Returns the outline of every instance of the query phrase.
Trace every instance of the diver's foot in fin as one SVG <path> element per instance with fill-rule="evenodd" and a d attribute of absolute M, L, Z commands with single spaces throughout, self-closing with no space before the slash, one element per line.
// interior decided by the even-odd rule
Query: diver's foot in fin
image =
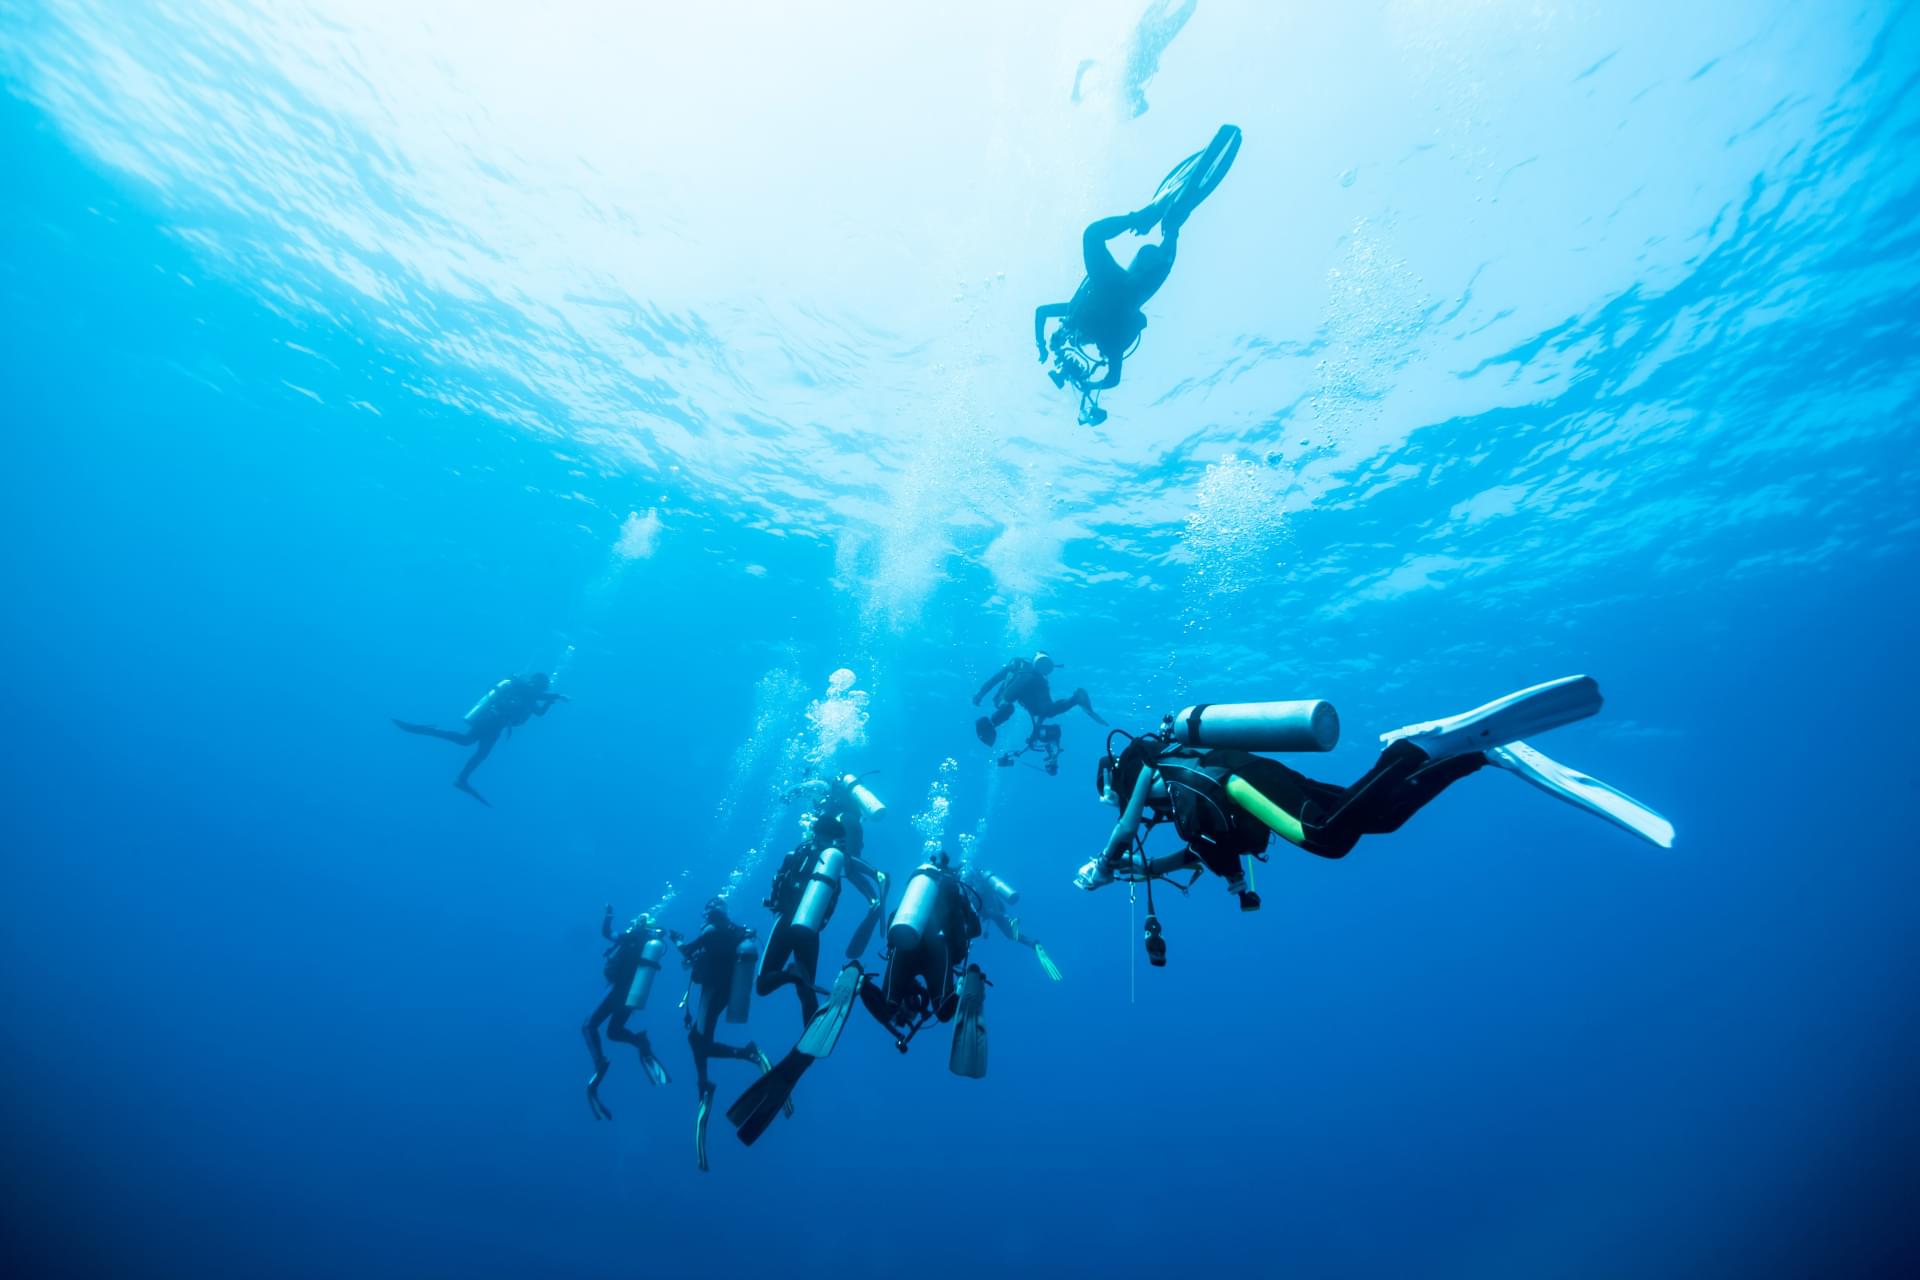
<path fill-rule="evenodd" d="M 707 1147 L 707 1136 L 709 1119 L 716 1087 L 710 1082 L 702 1087 L 699 1107 L 696 1117 L 695 1143 L 697 1167 L 702 1172 L 709 1171 Z"/>
<path fill-rule="evenodd" d="M 1523 742 L 1514 741 L 1486 752 L 1488 762 L 1512 773 L 1545 792 L 1585 810 L 1661 848 L 1672 848 L 1674 826 L 1664 817 L 1608 785 L 1550 759 Z"/>
<path fill-rule="evenodd" d="M 792 1115 L 791 1093 L 814 1059 L 796 1049 L 788 1053 L 779 1064 L 770 1067 L 729 1108 L 726 1115 L 744 1145 L 752 1145 L 780 1114 Z"/>
<path fill-rule="evenodd" d="M 599 1100 L 598 1087 L 603 1080 L 610 1065 L 606 1059 L 602 1058 L 596 1064 L 595 1072 L 586 1085 L 587 1100 L 596 1119 L 612 1120 L 612 1112 Z"/>
<path fill-rule="evenodd" d="M 1596 680 L 1581 674 L 1550 681 L 1515 692 L 1459 715 L 1411 725 L 1380 735 L 1384 745 L 1405 739 L 1435 761 L 1478 751 L 1485 751 L 1592 716 L 1601 708 L 1602 700 Z"/>
<path fill-rule="evenodd" d="M 452 785 L 457 789 L 469 795 L 486 807 L 492 807 L 489 801 L 468 783 L 464 781 L 456 780 Z"/>
<path fill-rule="evenodd" d="M 1050 979 L 1056 982 L 1063 980 L 1061 972 L 1041 944 L 1035 943 L 1033 947 L 1036 957 Z"/>
<path fill-rule="evenodd" d="M 766 1055 L 758 1047 L 756 1043 L 750 1041 L 745 1047 L 744 1057 L 758 1065 L 764 1079 L 774 1070 L 773 1065 Z M 790 1118 L 794 1115 L 794 1107 L 789 1096 L 782 1099 L 781 1112 Z"/>
<path fill-rule="evenodd" d="M 1075 877 L 1075 885 L 1083 890 L 1092 891 L 1112 883 L 1115 877 L 1114 871 L 1104 858 L 1095 858 L 1080 868 Z"/>
<path fill-rule="evenodd" d="M 660 1060 L 643 1050 L 641 1054 L 641 1068 L 651 1083 L 657 1086 L 671 1084 L 671 1078 L 668 1071 Z"/>
<path fill-rule="evenodd" d="M 847 964 L 839 973 L 825 1003 L 809 1022 L 795 1050 L 817 1059 L 831 1055 L 845 1027 L 852 1008 L 859 995 L 865 973 L 858 961 Z"/>
<path fill-rule="evenodd" d="M 986 978 L 977 965 L 969 965 L 961 978 L 956 999 L 958 1010 L 954 1022 L 954 1031 L 949 1064 L 951 1073 L 970 1078 L 984 1078 L 987 1072 L 987 1032 L 983 1019 Z"/>
<path fill-rule="evenodd" d="M 984 745 L 993 746 L 997 738 L 997 730 L 990 718 L 983 716 L 976 720 L 974 728 L 977 736 Z"/>

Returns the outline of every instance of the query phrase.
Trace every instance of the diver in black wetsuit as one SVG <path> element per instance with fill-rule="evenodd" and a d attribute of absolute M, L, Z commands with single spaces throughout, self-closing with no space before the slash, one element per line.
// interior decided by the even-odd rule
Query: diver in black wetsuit
<path fill-rule="evenodd" d="M 1268 757 L 1238 748 L 1183 744 L 1183 736 L 1204 742 L 1206 703 L 1187 708 L 1185 724 L 1170 716 L 1159 733 L 1142 734 L 1117 755 L 1110 750 L 1098 769 L 1100 793 L 1123 811 L 1101 855 L 1082 867 L 1075 882 L 1089 891 L 1121 878 L 1148 882 L 1184 870 L 1204 868 L 1224 878 L 1246 911 L 1262 905 L 1245 875 L 1244 858 L 1261 858 L 1273 834 L 1319 857 L 1342 858 L 1366 835 L 1392 833 L 1453 783 L 1491 764 L 1663 848 L 1670 845 L 1674 829 L 1664 818 L 1609 786 L 1547 758 L 1521 739 L 1594 715 L 1603 703 L 1595 680 L 1573 675 L 1522 689 L 1462 714 L 1393 730 L 1372 768 L 1349 787 L 1316 781 Z M 1142 830 L 1170 820 L 1186 846 L 1170 855 L 1148 858 L 1141 840 Z M 1223 704 L 1256 711 L 1294 704 Z M 1159 936 L 1150 914 L 1149 939 Z"/>
<path fill-rule="evenodd" d="M 1098 392 L 1119 384 L 1124 359 L 1148 323 L 1141 308 L 1163 286 L 1175 262 L 1181 225 L 1157 203 L 1134 212 L 1097 220 L 1084 229 L 1082 245 L 1086 277 L 1070 302 L 1043 305 L 1035 311 L 1035 341 L 1039 360 L 1044 363 L 1052 352 L 1059 367 L 1050 375 L 1058 387 L 1070 381 L 1083 392 Z M 1144 235 L 1157 223 L 1161 226 L 1161 242 L 1140 247 L 1129 267 L 1121 268 L 1106 244 L 1126 232 Z M 1094 347 L 1105 370 L 1104 378 L 1093 382 L 1095 370 L 1071 350 L 1082 345 Z M 1046 331 L 1049 320 L 1062 321 L 1050 342 Z M 1106 415 L 1095 409 L 1095 424 Z"/>
<path fill-rule="evenodd" d="M 715 1088 L 706 1071 L 710 1057 L 760 1062 L 765 1071 L 766 1061 L 753 1041 L 737 1047 L 716 1041 L 715 1032 L 731 998 L 738 948 L 751 931 L 729 919 L 723 898 L 710 898 L 705 908 L 705 925 L 697 936 L 679 944 L 684 966 L 689 969 L 697 996 L 691 1002 L 684 1019 L 694 1060 L 700 1101 L 696 1124 L 696 1146 L 699 1168 L 706 1170 L 705 1132 Z"/>
<path fill-rule="evenodd" d="M 902 1051 L 919 1029 L 931 1021 L 950 1022 L 958 1008 L 958 977 L 967 964 L 970 942 L 982 934 L 981 920 L 970 892 L 951 868 L 949 855 L 943 851 L 917 870 L 914 877 L 931 876 L 937 879 L 937 897 L 910 947 L 890 947 L 885 971 L 878 977 L 867 975 L 858 993 L 869 1013 L 893 1032 Z M 895 924 L 907 913 L 908 902 L 905 896 Z"/>
<path fill-rule="evenodd" d="M 994 692 L 994 712 L 975 721 L 976 734 L 983 743 L 991 747 L 997 740 L 997 727 L 1005 723 L 1017 706 L 1027 711 L 1033 722 L 1026 749 L 1042 749 L 1046 755 L 1045 770 L 1050 774 L 1057 773 L 1060 735 L 1058 727 L 1044 722 L 1077 706 L 1102 726 L 1108 723 L 1093 709 L 1087 691 L 1078 687 L 1069 698 L 1054 701 L 1047 678 L 1059 665 L 1044 652 L 1037 652 L 1032 660 L 1014 658 L 985 682 L 972 698 L 976 707 L 989 692 Z M 999 762 L 1010 765 L 1019 753 L 1008 753 Z"/>
<path fill-rule="evenodd" d="M 679 935 L 661 931 L 646 914 L 638 916 L 617 935 L 612 931 L 613 910 L 610 904 L 605 909 L 601 926 L 602 936 L 611 943 L 604 953 L 603 972 L 610 988 L 582 1026 L 582 1033 L 594 1062 L 594 1073 L 587 1085 L 588 1100 L 596 1118 L 612 1119 L 612 1112 L 600 1102 L 597 1089 L 611 1066 L 603 1051 L 598 1027 L 606 1023 L 606 1038 L 636 1046 L 644 1073 L 656 1085 L 671 1082 L 664 1065 L 654 1056 L 645 1031 L 629 1031 L 625 1024 L 638 1005 L 629 1003 L 631 997 L 644 1002 L 647 992 L 634 993 L 634 979 L 647 967 L 657 980 L 660 947 L 653 956 L 646 955 L 648 944 L 671 938 L 677 941 Z"/>
<path fill-rule="evenodd" d="M 757 996 L 766 997 L 784 985 L 792 985 L 799 1000 L 803 1026 L 812 1019 L 819 1005 L 816 984 L 820 939 L 825 917 L 812 928 L 798 927 L 795 920 L 824 849 L 835 847 L 832 841 L 818 843 L 813 832 L 789 853 L 777 870 L 764 905 L 777 917 L 770 933 L 755 988 Z M 824 916 L 830 917 L 840 891 L 836 882 Z"/>
<path fill-rule="evenodd" d="M 490 808 L 490 803 L 470 785 L 470 777 L 480 764 L 486 760 L 502 734 L 524 724 L 532 716 L 544 716 L 555 703 L 569 700 L 566 695 L 549 691 L 550 677 L 543 671 L 526 676 L 514 676 L 500 681 L 467 713 L 465 730 L 451 730 L 394 719 L 393 723 L 405 733 L 439 738 L 460 745 L 474 745 L 476 749 L 452 784 Z"/>

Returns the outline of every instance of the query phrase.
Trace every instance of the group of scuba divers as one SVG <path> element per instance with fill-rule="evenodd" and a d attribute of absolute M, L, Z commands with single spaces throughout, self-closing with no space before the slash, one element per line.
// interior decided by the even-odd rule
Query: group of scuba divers
<path fill-rule="evenodd" d="M 802 783 L 786 800 L 809 800 L 803 837 L 776 869 L 764 904 L 775 917 L 763 949 L 753 929 L 731 919 L 724 894 L 706 902 L 702 929 L 689 940 L 643 913 L 616 933 L 611 905 L 603 916 L 605 994 L 581 1028 L 594 1065 L 586 1096 L 596 1118 L 612 1118 L 599 1092 L 610 1066 L 601 1037 L 635 1046 L 644 1074 L 656 1085 L 671 1079 L 644 1032 L 627 1025 L 646 1006 L 672 947 L 691 977 L 682 1004 L 697 1084 L 696 1159 L 707 1169 L 707 1131 L 717 1091 L 708 1067 L 714 1057 L 754 1063 L 761 1074 L 724 1113 L 743 1143 L 753 1144 L 779 1115 L 792 1115 L 794 1088 L 811 1065 L 833 1052 L 857 1004 L 882 1025 L 902 1053 L 927 1026 L 952 1024 L 949 1070 L 974 1079 L 987 1074 L 986 977 L 969 952 L 987 922 L 1032 951 L 1050 978 L 1062 977 L 1049 954 L 1011 911 L 1020 895 L 1002 876 L 941 851 L 914 869 L 889 914 L 889 876 L 866 856 L 864 824 L 884 815 L 886 806 L 858 776 L 839 774 Z M 1490 764 L 1660 847 L 1671 847 L 1674 829 L 1662 816 L 1610 786 L 1547 757 L 1525 740 L 1591 716 L 1603 705 L 1597 682 L 1581 674 L 1530 686 L 1466 712 L 1382 733 L 1383 750 L 1368 772 L 1346 787 L 1311 779 L 1270 755 L 1332 751 L 1341 732 L 1334 706 L 1321 700 L 1201 704 L 1185 707 L 1138 736 L 1112 730 L 1096 771 L 1097 793 L 1120 814 L 1100 853 L 1079 869 L 1074 883 L 1089 892 L 1120 880 L 1145 886 L 1144 946 L 1150 965 L 1165 966 L 1168 946 L 1152 897 L 1156 882 L 1187 892 L 1211 872 L 1248 912 L 1262 906 L 1249 874 L 1275 837 L 1322 858 L 1343 858 L 1363 836 L 1393 832 L 1455 782 Z M 1056 774 L 1062 735 L 1055 718 L 1077 708 L 1104 726 L 1084 688 L 1056 700 L 1048 679 L 1060 665 L 1043 652 L 1007 662 L 973 695 L 976 707 L 991 693 L 991 711 L 975 720 L 975 734 L 990 748 L 1016 709 L 1029 715 L 1027 747 L 998 757 L 1003 766 L 1034 750 Z M 454 783 L 477 798 L 469 778 L 501 735 L 560 701 L 545 675 L 504 679 L 470 711 L 464 731 L 395 722 L 401 729 L 477 747 Z M 717 1039 L 721 1022 L 745 1023 L 751 1000 L 792 988 L 803 1028 L 792 1050 L 773 1063 L 752 1040 L 736 1046 Z M 864 907 L 831 987 L 817 985 L 822 935 L 848 885 Z M 1178 845 L 1149 853 L 1147 836 L 1165 824 L 1177 833 Z M 865 960 L 884 921 L 882 967 L 869 972 Z"/>
<path fill-rule="evenodd" d="M 605 994 L 581 1028 L 594 1065 L 586 1096 L 596 1118 L 612 1118 L 599 1092 L 610 1066 L 601 1037 L 635 1046 L 645 1075 L 657 1085 L 670 1081 L 645 1032 L 627 1025 L 646 1006 L 672 947 L 691 977 L 682 1005 L 699 1093 L 695 1150 L 700 1169 L 708 1168 L 706 1137 L 716 1091 L 708 1069 L 713 1058 L 751 1062 L 761 1074 L 724 1113 L 743 1143 L 753 1144 L 779 1114 L 792 1115 L 794 1088 L 813 1063 L 832 1054 L 857 1003 L 885 1028 L 903 1053 L 930 1024 L 952 1024 L 949 1070 L 974 1079 L 986 1074 L 985 974 L 969 955 L 986 922 L 1032 951 L 1050 979 L 1062 977 L 1047 951 L 1011 911 L 1019 895 L 1004 878 L 940 851 L 914 869 L 889 915 L 889 877 L 865 855 L 864 825 L 886 812 L 877 795 L 853 774 L 802 783 L 787 800 L 810 800 L 802 841 L 780 862 L 764 904 L 775 916 L 763 950 L 754 930 L 731 919 L 725 894 L 707 901 L 702 929 L 689 940 L 643 913 L 616 933 L 611 905 L 603 916 Z M 1138 736 L 1111 730 L 1095 776 L 1098 792 L 1120 815 L 1101 852 L 1080 868 L 1074 882 L 1090 892 L 1119 880 L 1146 886 L 1145 949 L 1151 966 L 1166 964 L 1166 939 L 1153 902 L 1156 882 L 1187 891 L 1211 872 L 1247 912 L 1261 907 L 1249 873 L 1275 837 L 1322 858 L 1342 858 L 1366 835 L 1391 833 L 1460 778 L 1492 765 L 1661 847 L 1670 847 L 1674 829 L 1663 817 L 1607 785 L 1547 758 L 1524 740 L 1596 714 L 1602 698 L 1591 677 L 1571 676 L 1522 689 L 1467 712 L 1390 731 L 1373 767 L 1347 787 L 1314 780 L 1261 753 L 1326 752 L 1339 742 L 1339 717 L 1325 700 L 1200 704 L 1184 708 Z M 1082 236 L 1087 276 L 1070 301 L 1038 308 L 1033 336 L 1056 385 L 1079 391 L 1083 424 L 1104 421 L 1098 393 L 1113 386 L 1147 322 L 1140 308 L 1169 277 L 1182 225 L 1224 176 L 1240 147 L 1240 131 L 1226 124 L 1206 148 L 1176 166 L 1142 210 L 1094 221 Z M 1006 662 L 972 696 L 976 708 L 991 694 L 991 709 L 975 721 L 975 735 L 991 749 L 1016 709 L 1030 716 L 1025 745 L 996 756 L 1003 767 L 1037 753 L 1041 771 L 1057 775 L 1063 734 L 1055 719 L 1076 708 L 1104 727 L 1084 688 L 1056 700 L 1049 681 L 1058 664 L 1044 652 Z M 470 710 L 459 730 L 395 720 L 400 730 L 474 747 L 453 785 L 485 804 L 470 778 L 502 737 L 565 699 L 538 673 L 503 679 Z M 744 1023 L 753 996 L 769 997 L 784 987 L 795 991 L 803 1031 L 792 1050 L 775 1064 L 752 1041 L 733 1046 L 717 1039 L 721 1022 Z M 817 985 L 822 935 L 848 885 L 865 904 L 831 987 Z M 1123 233 L 1147 234 L 1160 233 L 1122 269 L 1105 246 Z M 1177 832 L 1178 847 L 1150 854 L 1146 837 L 1163 824 Z M 884 921 L 883 967 L 870 973 L 865 961 Z"/>

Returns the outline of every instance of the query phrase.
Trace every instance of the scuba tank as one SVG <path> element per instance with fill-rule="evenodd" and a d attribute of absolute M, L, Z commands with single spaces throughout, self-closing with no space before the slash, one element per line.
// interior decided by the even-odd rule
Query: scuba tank
<path fill-rule="evenodd" d="M 830 847 L 821 853 L 810 875 L 792 920 L 793 927 L 816 935 L 824 929 L 837 898 L 846 857 L 839 848 Z"/>
<path fill-rule="evenodd" d="M 625 1008 L 636 1010 L 644 1008 L 652 987 L 661 969 L 661 962 L 666 947 L 665 940 L 655 936 L 642 945 L 636 971 L 625 998 Z"/>
<path fill-rule="evenodd" d="M 1020 895 L 1018 891 L 999 875 L 989 873 L 984 878 L 989 889 L 1008 907 L 1017 904 Z"/>
<path fill-rule="evenodd" d="M 1167 730 L 1174 742 L 1202 748 L 1234 748 L 1252 751 L 1283 752 L 1321 752 L 1333 750 L 1339 740 L 1339 720 L 1335 708 L 1323 699 L 1248 703 L 1199 704 L 1185 708 L 1169 718 Z"/>
<path fill-rule="evenodd" d="M 738 1024 L 747 1022 L 760 952 L 750 930 L 737 946 L 725 1018 L 728 1023 Z"/>
<path fill-rule="evenodd" d="M 916 870 L 906 885 L 901 902 L 889 926 L 888 945 L 895 952 L 911 950 L 920 944 L 923 938 L 937 927 L 936 912 L 941 890 L 941 875 L 938 867 L 931 863 L 924 863 Z"/>
<path fill-rule="evenodd" d="M 853 774 L 846 774 L 841 779 L 841 784 L 847 791 L 859 808 L 864 819 L 876 821 L 886 814 L 886 805 Z"/>
<path fill-rule="evenodd" d="M 463 717 L 464 721 L 471 723 L 484 715 L 492 709 L 498 695 L 509 688 L 513 683 L 512 677 L 500 681 L 486 692 Z"/>

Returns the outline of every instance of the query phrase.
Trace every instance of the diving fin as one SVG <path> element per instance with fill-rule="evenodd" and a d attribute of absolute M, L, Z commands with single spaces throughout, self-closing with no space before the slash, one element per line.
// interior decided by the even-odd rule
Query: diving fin
<path fill-rule="evenodd" d="M 1667 819 L 1605 783 L 1553 761 L 1522 741 L 1515 741 L 1485 752 L 1489 762 L 1510 772 L 1547 793 L 1594 814 L 1659 847 L 1672 848 L 1674 826 Z"/>
<path fill-rule="evenodd" d="M 708 1124 L 716 1086 L 710 1083 L 703 1088 L 696 1117 L 695 1140 L 697 1168 L 704 1173 L 709 1170 L 707 1147 Z"/>
<path fill-rule="evenodd" d="M 599 1058 L 596 1063 L 595 1071 L 586 1086 L 586 1093 L 592 1113 L 596 1119 L 612 1120 L 612 1113 L 599 1098 L 598 1089 L 606 1074 L 609 1064 L 605 1058 Z"/>
<path fill-rule="evenodd" d="M 663 1063 L 649 1053 L 642 1052 L 641 1057 L 641 1066 L 644 1073 L 653 1085 L 657 1086 L 671 1083 L 671 1078 Z"/>
<path fill-rule="evenodd" d="M 1511 693 L 1467 712 L 1433 721 L 1417 723 L 1380 735 L 1383 745 L 1406 739 L 1436 761 L 1478 751 L 1484 751 L 1590 717 L 1600 709 L 1602 700 L 1597 682 L 1587 675 L 1560 678 Z"/>
<path fill-rule="evenodd" d="M 746 1048 L 748 1055 L 760 1068 L 763 1080 L 774 1070 L 773 1065 L 764 1053 L 754 1044 L 750 1042 Z M 794 1107 L 789 1097 L 783 1095 L 781 1111 L 790 1118 L 794 1115 Z"/>
<path fill-rule="evenodd" d="M 814 1059 L 796 1049 L 785 1056 L 779 1064 L 772 1066 L 728 1108 L 727 1120 L 735 1126 L 742 1144 L 752 1145 L 780 1113 L 792 1115 L 791 1092 Z"/>
<path fill-rule="evenodd" d="M 852 1008 L 857 998 L 864 971 L 857 961 L 845 965 L 836 978 L 832 992 L 809 1023 L 796 1047 L 796 1051 L 814 1058 L 823 1058 L 831 1054 L 843 1032 Z"/>
<path fill-rule="evenodd" d="M 984 1078 L 987 1073 L 987 1031 L 983 1018 L 986 979 L 977 965 L 969 965 L 960 980 L 958 997 L 959 1003 L 955 1020 L 949 1065 L 951 1073 L 970 1078 Z"/>
<path fill-rule="evenodd" d="M 1037 959 L 1050 979 L 1056 982 L 1062 981 L 1062 973 L 1041 944 L 1035 942 L 1033 949 Z"/>

